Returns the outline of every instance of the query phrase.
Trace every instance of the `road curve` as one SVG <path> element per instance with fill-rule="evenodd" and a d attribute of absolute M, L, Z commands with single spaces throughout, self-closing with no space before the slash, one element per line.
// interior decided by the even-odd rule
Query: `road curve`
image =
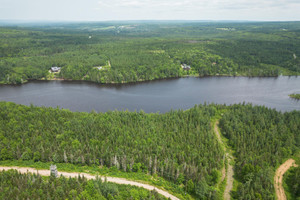
<path fill-rule="evenodd" d="M 120 184 L 132 185 L 133 186 L 141 187 L 150 191 L 155 190 L 160 194 L 164 196 L 173 200 L 178 200 L 180 199 L 172 195 L 167 192 L 156 187 L 150 185 L 132 181 L 121 178 L 111 177 L 101 177 L 102 180 L 106 179 L 109 182 Z M 0 171 L 6 171 L 11 169 L 15 169 L 21 173 L 26 173 L 30 172 L 31 173 L 35 173 L 39 174 L 43 176 L 50 176 L 50 170 L 38 170 L 34 168 L 20 167 L 4 167 L 0 166 Z M 71 172 L 73 173 L 65 172 L 58 172 L 59 177 L 61 175 L 65 177 L 69 177 L 74 178 L 80 176 L 78 175 L 83 176 L 88 179 L 94 179 L 97 177 L 96 176 L 85 173 L 81 173 Z"/>
<path fill-rule="evenodd" d="M 234 174 L 233 167 L 230 163 L 231 159 L 232 156 L 228 153 L 225 154 L 225 155 L 227 159 L 227 171 L 226 175 L 227 181 L 226 179 L 226 184 L 224 192 L 224 200 L 230 200 L 231 198 L 230 193 L 233 187 L 233 183 L 234 177 L 233 179 Z M 219 143 L 224 147 L 224 151 L 226 152 L 226 148 L 222 141 L 220 132 L 219 131 L 218 126 L 219 122 L 217 121 L 214 125 L 214 131 L 217 137 Z"/>
<path fill-rule="evenodd" d="M 278 167 L 278 168 L 275 173 L 274 180 L 274 185 L 276 193 L 277 199 L 278 200 L 285 200 L 287 199 L 285 193 L 284 189 L 282 185 L 283 180 L 283 176 L 288 169 L 293 166 L 298 166 L 295 164 L 295 160 L 291 159 L 288 159 L 288 160 Z"/>

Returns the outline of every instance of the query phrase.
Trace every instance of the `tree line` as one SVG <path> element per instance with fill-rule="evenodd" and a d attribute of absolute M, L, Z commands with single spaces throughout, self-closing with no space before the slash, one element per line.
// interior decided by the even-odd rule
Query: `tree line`
<path fill-rule="evenodd" d="M 94 199 L 105 200 L 118 200 L 127 199 L 140 200 L 138 199 L 160 200 L 167 199 L 160 195 L 155 191 L 148 191 L 144 189 L 127 185 L 120 185 L 101 180 L 101 178 L 97 178 L 94 180 L 88 180 L 84 177 L 72 178 L 66 178 L 62 176 L 57 178 L 51 177 L 49 178 L 43 177 L 37 174 L 26 173 L 28 174 L 22 174 L 15 170 L 0 171 L 0 198 L 4 200 L 17 199 L 81 199 L 90 200 Z"/>
<path fill-rule="evenodd" d="M 43 28 L 29 27 L 25 28 L 11 27 L 0 27 L 0 83 L 10 83 L 17 84 L 36 79 L 51 79 L 49 69 L 53 66 L 63 67 L 61 71 L 57 76 L 65 79 L 93 81 L 99 83 L 124 83 L 192 75 L 203 76 L 217 76 L 221 75 L 234 76 L 277 76 L 281 74 L 288 75 L 296 75 L 300 73 L 299 61 L 300 57 L 298 23 L 258 24 L 202 24 L 196 23 L 159 25 L 155 24 L 139 24 L 130 28 L 119 29 L 114 23 L 115 28 L 106 30 L 104 24 L 87 24 L 82 30 L 80 25 L 62 25 L 61 29 L 54 27 Z M 181 64 L 187 64 L 191 66 L 191 71 L 181 70 Z M 287 26 L 291 28 L 287 31 L 279 31 Z M 217 26 L 225 26 L 230 28 L 221 28 Z M 100 31 L 92 31 L 98 27 Z M 103 67 L 100 71 L 97 67 Z M 115 32 L 121 30 L 120 34 Z"/>
<path fill-rule="evenodd" d="M 237 179 L 239 182 L 237 189 L 233 194 L 234 199 L 275 199 L 275 195 L 273 183 L 276 168 L 284 162 L 284 160 L 299 153 L 300 145 L 300 111 L 295 111 L 282 113 L 275 110 L 260 106 L 242 105 L 234 105 L 224 115 L 220 121 L 220 126 L 221 132 L 225 137 L 229 139 L 229 143 L 234 152 L 236 159 L 234 167 Z"/>
<path fill-rule="evenodd" d="M 223 114 L 219 124 L 221 132 L 228 140 L 236 158 L 234 167 L 237 181 L 237 189 L 232 194 L 233 199 L 275 199 L 273 180 L 276 168 L 286 159 L 299 153 L 300 135 L 300 111 L 295 111 L 283 113 L 261 106 L 253 106 L 249 104 L 242 104 L 229 106 L 221 105 L 198 105 L 188 110 L 174 110 L 163 114 L 125 111 L 112 111 L 104 113 L 82 113 L 61 109 L 19 105 L 7 102 L 0 102 L 0 160 L 31 160 L 37 162 L 71 163 L 79 165 L 89 165 L 104 166 L 127 172 L 141 172 L 161 177 L 183 188 L 187 192 L 200 199 L 221 199 L 222 197 L 217 187 L 220 178 L 225 156 L 212 128 L 212 120 L 222 112 Z"/>
<path fill-rule="evenodd" d="M 0 102 L 0 142 L 1 160 L 31 160 L 44 162 L 67 163 L 86 165 L 95 165 L 111 167 L 127 172 L 142 172 L 160 176 L 185 188 L 185 190 L 200 196 L 219 196 L 218 192 L 214 188 L 220 177 L 220 171 L 222 167 L 224 152 L 219 145 L 211 128 L 210 119 L 216 112 L 216 107 L 199 105 L 187 111 L 172 111 L 165 114 L 148 114 L 141 112 L 116 111 L 104 113 L 76 113 L 66 110 L 31 106 L 29 107 L 6 102 Z"/>

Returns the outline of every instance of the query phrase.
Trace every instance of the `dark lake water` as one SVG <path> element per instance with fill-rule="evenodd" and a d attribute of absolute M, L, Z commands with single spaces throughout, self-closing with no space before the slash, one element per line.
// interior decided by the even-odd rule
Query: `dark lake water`
<path fill-rule="evenodd" d="M 93 110 L 99 112 L 103 112 L 116 109 L 123 110 L 127 109 L 131 111 L 143 109 L 146 112 L 166 112 L 172 109 L 187 109 L 192 107 L 196 104 L 210 103 L 227 104 L 250 102 L 256 105 L 264 105 L 268 107 L 283 111 L 300 110 L 300 101 L 289 98 L 288 94 L 295 93 L 300 93 L 300 77 L 257 78 L 237 77 L 223 77 L 193 78 L 189 78 L 171 79 L 133 84 L 119 85 L 115 86 L 109 85 L 101 85 L 83 82 L 51 81 L 46 82 L 42 81 L 37 81 L 18 86 L 9 86 L 11 85 L 0 86 L 0 101 L 11 101 L 19 104 L 30 105 L 31 103 L 38 106 L 57 107 L 57 106 L 75 111 L 85 111 L 89 112 Z"/>

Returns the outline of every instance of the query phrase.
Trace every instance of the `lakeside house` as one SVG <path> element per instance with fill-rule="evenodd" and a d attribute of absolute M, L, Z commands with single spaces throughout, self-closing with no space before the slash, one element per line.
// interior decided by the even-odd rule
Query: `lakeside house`
<path fill-rule="evenodd" d="M 190 70 L 191 68 L 191 66 L 186 64 L 182 64 L 181 66 L 183 70 Z"/>
<path fill-rule="evenodd" d="M 51 67 L 51 71 L 54 72 L 59 72 L 61 69 L 61 67 L 53 66 L 55 67 Z"/>

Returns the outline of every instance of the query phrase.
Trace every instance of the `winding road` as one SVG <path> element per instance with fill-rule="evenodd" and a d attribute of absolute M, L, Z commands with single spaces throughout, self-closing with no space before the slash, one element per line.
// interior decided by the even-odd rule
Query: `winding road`
<path fill-rule="evenodd" d="M 104 181 L 105 179 L 109 182 L 120 184 L 132 185 L 133 186 L 141 187 L 150 191 L 155 190 L 160 194 L 164 196 L 173 200 L 178 200 L 180 199 L 176 197 L 167 192 L 156 187 L 150 185 L 132 181 L 120 178 L 112 177 L 102 177 L 100 178 Z M 21 173 L 35 173 L 44 176 L 50 176 L 50 170 L 38 170 L 34 168 L 20 167 L 6 167 L 0 166 L 0 171 L 13 169 L 18 171 Z M 79 173 L 71 172 L 73 173 L 65 172 L 58 172 L 58 176 L 63 175 L 61 176 L 74 178 L 80 176 L 78 175 L 83 176 L 88 179 L 96 179 L 96 176 L 85 173 Z"/>
<path fill-rule="evenodd" d="M 229 153 L 228 152 L 222 140 L 221 135 L 219 131 L 218 126 L 219 122 L 217 121 L 214 125 L 214 131 L 217 137 L 218 141 L 221 145 L 226 153 L 225 155 L 227 160 L 227 171 L 226 176 L 227 180 L 226 181 L 226 185 L 224 193 L 224 200 L 231 200 L 230 193 L 233 187 L 233 183 L 234 177 L 233 179 L 234 174 L 233 167 L 230 163 L 231 159 L 232 159 L 232 155 Z M 224 180 L 225 175 L 223 176 L 222 174 L 222 180 Z M 224 171 L 223 169 L 222 171 Z"/>
<path fill-rule="evenodd" d="M 226 175 L 227 179 L 226 185 L 224 193 L 224 199 L 226 200 L 230 200 L 230 191 L 232 190 L 233 186 L 233 178 L 234 174 L 233 167 L 230 163 L 231 159 L 233 158 L 229 151 L 227 151 L 226 147 L 223 142 L 221 136 L 218 126 L 219 122 L 217 121 L 214 125 L 214 131 L 217 137 L 218 141 L 223 147 L 223 148 L 226 153 L 225 155 L 227 159 L 227 171 Z M 288 160 L 281 165 L 280 165 L 276 171 L 274 178 L 274 187 L 276 192 L 277 200 L 287 200 L 284 189 L 282 185 L 283 180 L 283 176 L 292 166 L 297 167 L 295 160 L 292 159 L 288 159 Z M 224 179 L 224 168 L 222 171 L 222 182 Z"/>
<path fill-rule="evenodd" d="M 284 189 L 282 185 L 283 180 L 283 176 L 285 173 L 285 172 L 289 170 L 289 168 L 293 167 L 294 165 L 296 168 L 295 160 L 291 159 L 288 159 L 288 160 L 278 167 L 278 168 L 275 173 L 274 180 L 274 185 L 276 193 L 277 199 L 278 200 L 285 200 L 287 199 L 285 193 Z"/>
<path fill-rule="evenodd" d="M 232 156 L 227 150 L 222 140 L 220 132 L 218 128 L 218 120 L 214 125 L 214 131 L 217 137 L 218 141 L 223 147 L 223 148 L 226 153 L 225 155 L 227 160 L 227 171 L 225 175 L 225 167 L 222 171 L 222 182 L 226 176 L 227 179 L 224 194 L 224 200 L 231 200 L 230 193 L 233 187 L 234 174 L 233 167 L 230 163 Z M 276 193 L 277 200 L 287 200 L 282 184 L 283 180 L 283 175 L 293 166 L 297 167 L 294 159 L 289 159 L 277 168 L 274 178 L 274 185 Z M 127 179 L 112 177 L 100 177 L 104 182 L 105 178 L 108 182 L 119 184 L 123 184 L 141 187 L 145 189 L 150 191 L 155 190 L 160 194 L 167 198 L 174 200 L 178 200 L 180 199 L 165 191 L 158 188 L 150 185 L 128 180 Z M 34 173 L 39 174 L 42 176 L 50 176 L 50 170 L 39 170 L 34 168 L 24 167 L 10 167 L 0 166 L 0 171 L 5 171 L 13 169 L 21 173 Z M 67 172 L 58 172 L 58 176 L 61 176 L 75 178 L 79 176 L 83 176 L 89 180 L 92 179 L 96 179 L 95 175 L 85 173 Z"/>

